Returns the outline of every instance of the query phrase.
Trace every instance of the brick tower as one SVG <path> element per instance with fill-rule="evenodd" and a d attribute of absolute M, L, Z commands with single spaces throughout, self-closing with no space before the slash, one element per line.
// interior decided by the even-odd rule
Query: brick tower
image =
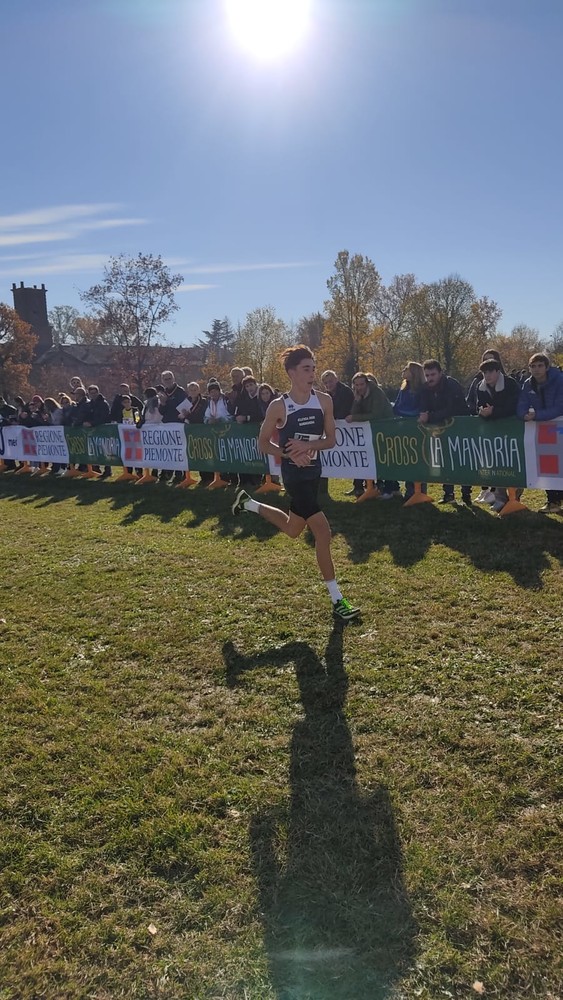
<path fill-rule="evenodd" d="M 46 294 L 46 289 L 43 283 L 40 288 L 36 286 L 26 288 L 22 281 L 18 288 L 14 282 L 12 289 L 15 311 L 21 319 L 31 325 L 38 340 L 35 350 L 35 357 L 41 357 L 53 344 L 52 330 L 48 321 Z"/>

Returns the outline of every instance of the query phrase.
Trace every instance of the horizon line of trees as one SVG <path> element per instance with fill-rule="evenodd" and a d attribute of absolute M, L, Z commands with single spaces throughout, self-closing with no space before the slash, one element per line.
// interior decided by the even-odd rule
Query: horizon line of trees
<path fill-rule="evenodd" d="M 302 317 L 297 323 L 286 323 L 271 305 L 257 307 L 235 326 L 228 317 L 215 319 L 196 344 L 203 352 L 203 374 L 226 378 L 232 365 L 251 364 L 258 380 L 282 385 L 285 377 L 278 356 L 287 343 L 306 343 L 315 351 L 319 369 L 332 368 L 348 383 L 357 370 L 372 371 L 386 388 L 399 386 L 402 369 L 407 361 L 435 357 L 447 372 L 465 382 L 472 377 L 487 346 L 498 349 L 508 370 L 524 369 L 532 352 L 547 350 L 556 364 L 563 364 L 563 321 L 559 323 L 549 341 L 542 340 L 537 329 L 518 323 L 508 334 L 497 329 L 503 312 L 495 301 L 486 296 L 478 297 L 471 284 L 455 273 L 431 283 L 420 283 L 413 274 L 397 275 L 385 286 L 371 258 L 342 249 L 335 260 L 334 271 L 327 281 L 328 296 L 322 310 Z M 133 382 L 141 389 L 156 348 L 163 359 L 167 344 L 162 328 L 178 309 L 174 295 L 184 280 L 180 274 L 173 275 L 160 256 L 139 253 L 136 257 L 111 257 L 100 282 L 80 294 L 89 311 L 83 315 L 73 305 L 54 306 L 48 313 L 55 344 L 110 345 L 124 362 Z M 0 304 L 0 389 L 4 394 L 22 392 L 27 386 L 36 340 L 32 330 L 10 307 Z"/>

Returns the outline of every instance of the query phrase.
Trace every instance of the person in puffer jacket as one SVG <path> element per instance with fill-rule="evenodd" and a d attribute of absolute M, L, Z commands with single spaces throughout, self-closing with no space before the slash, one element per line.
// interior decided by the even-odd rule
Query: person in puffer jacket
<path fill-rule="evenodd" d="M 563 415 L 563 373 L 557 368 L 550 366 L 549 358 L 544 353 L 534 353 L 529 360 L 530 377 L 523 384 L 517 406 L 517 415 L 525 421 L 541 421 L 552 420 Z M 563 490 L 547 490 L 546 495 L 546 503 L 539 509 L 543 513 L 554 513 L 563 514 Z"/>

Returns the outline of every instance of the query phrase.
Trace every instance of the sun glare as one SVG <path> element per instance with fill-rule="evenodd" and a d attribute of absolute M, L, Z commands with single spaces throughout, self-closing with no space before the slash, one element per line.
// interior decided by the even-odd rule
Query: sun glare
<path fill-rule="evenodd" d="M 268 60 L 278 58 L 294 50 L 305 36 L 309 22 L 310 0 L 225 0 L 226 11 L 232 33 L 240 46 L 257 58 Z"/>

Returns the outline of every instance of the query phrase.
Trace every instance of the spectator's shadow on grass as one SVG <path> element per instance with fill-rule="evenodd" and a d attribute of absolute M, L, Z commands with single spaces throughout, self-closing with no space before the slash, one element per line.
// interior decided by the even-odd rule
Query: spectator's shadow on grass
<path fill-rule="evenodd" d="M 352 739 L 344 712 L 347 688 L 342 652 L 342 625 L 333 629 L 323 664 L 308 644 L 296 642 L 246 658 L 229 642 L 223 648 L 229 686 L 235 686 L 242 673 L 256 667 L 294 662 L 305 718 L 296 724 L 291 741 L 290 773 L 291 797 L 287 807 L 261 811 L 250 822 L 250 840 L 272 982 L 279 1000 L 383 1000 L 391 995 L 393 985 L 413 961 L 415 926 L 402 876 L 402 854 L 389 795 L 382 784 L 365 796 L 357 786 Z"/>
<path fill-rule="evenodd" d="M 358 563 L 366 562 L 373 552 L 388 548 L 396 565 L 409 568 L 422 561 L 433 544 L 442 545 L 469 559 L 476 568 L 484 573 L 503 572 L 510 574 L 517 585 L 526 589 L 540 589 L 543 585 L 542 575 L 551 565 L 550 556 L 563 564 L 563 536 L 561 521 L 529 511 L 520 512 L 505 518 L 495 517 L 475 504 L 469 509 L 461 505 L 441 510 L 429 504 L 402 510 L 393 502 L 382 503 L 375 500 L 358 505 L 335 503 L 328 513 L 334 534 L 339 534 L 346 540 L 351 561 Z"/>

